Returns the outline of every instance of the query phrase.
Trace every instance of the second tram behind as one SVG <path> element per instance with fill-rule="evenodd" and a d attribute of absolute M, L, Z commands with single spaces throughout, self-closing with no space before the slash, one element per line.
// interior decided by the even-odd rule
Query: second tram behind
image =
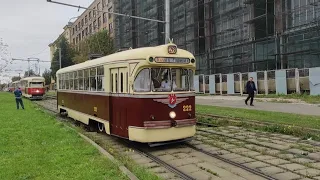
<path fill-rule="evenodd" d="M 174 142 L 184 140 L 194 136 L 196 131 L 195 102 L 195 95 L 193 85 L 193 79 L 195 68 L 195 58 L 189 51 L 178 49 L 175 44 L 170 43 L 162 46 L 140 48 L 119 52 L 114 54 L 61 69 L 57 73 L 57 107 L 60 113 L 67 113 L 68 116 L 85 124 L 96 127 L 99 131 L 112 135 L 138 142 L 147 143 L 163 143 Z"/>
<path fill-rule="evenodd" d="M 42 77 L 27 77 L 20 80 L 20 86 L 23 96 L 30 99 L 43 99 L 43 97 L 45 94 L 45 89 L 44 85 L 45 83 L 45 79 Z"/>

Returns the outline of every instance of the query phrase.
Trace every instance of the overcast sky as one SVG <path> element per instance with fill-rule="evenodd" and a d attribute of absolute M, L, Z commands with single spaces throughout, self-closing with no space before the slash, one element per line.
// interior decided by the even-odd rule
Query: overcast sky
<path fill-rule="evenodd" d="M 8 45 L 8 53 L 11 58 L 21 58 L 25 59 L 32 57 L 40 58 L 42 60 L 50 61 L 50 51 L 48 45 L 52 42 L 63 32 L 63 28 L 68 22 L 70 18 L 80 15 L 83 11 L 79 11 L 75 8 L 60 5 L 46 2 L 48 0 L 0 0 L 0 38 L 4 43 Z M 55 0 L 56 1 L 88 7 L 94 0 Z M 22 70 L 24 71 L 28 69 L 28 63 L 19 61 L 10 65 L 5 69 L 18 70 Z M 50 69 L 50 63 L 40 63 L 41 75 L 45 68 Z M 11 73 L 0 73 L 0 80 L 8 79 L 2 76 L 5 74 L 12 76 L 19 74 L 13 72 Z M 6 62 L 0 59 L 0 68 Z M 4 56 L 2 52 L 0 47 L 0 56 Z"/>

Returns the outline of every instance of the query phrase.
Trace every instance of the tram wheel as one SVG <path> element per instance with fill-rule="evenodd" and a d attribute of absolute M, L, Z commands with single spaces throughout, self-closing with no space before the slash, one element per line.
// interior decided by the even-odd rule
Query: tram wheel
<path fill-rule="evenodd" d="M 98 127 L 98 131 L 100 132 L 104 132 L 105 130 L 104 124 L 99 122 L 97 123 Z"/>

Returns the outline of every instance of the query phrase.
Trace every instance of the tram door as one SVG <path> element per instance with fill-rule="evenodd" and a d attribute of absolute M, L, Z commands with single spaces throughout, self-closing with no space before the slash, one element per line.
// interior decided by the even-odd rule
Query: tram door
<path fill-rule="evenodd" d="M 111 80 L 112 84 L 111 89 L 111 93 L 112 95 L 110 101 L 111 112 L 110 118 L 111 116 L 110 129 L 111 133 L 120 136 L 124 137 L 128 137 L 127 111 L 128 109 L 126 101 L 128 100 L 128 98 L 124 96 L 128 91 L 128 85 L 127 68 L 117 68 L 115 69 L 111 69 Z"/>

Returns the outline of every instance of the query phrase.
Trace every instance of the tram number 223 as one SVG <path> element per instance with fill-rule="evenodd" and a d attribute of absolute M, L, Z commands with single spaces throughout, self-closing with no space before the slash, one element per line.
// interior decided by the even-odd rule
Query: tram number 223
<path fill-rule="evenodd" d="M 186 112 L 191 111 L 192 110 L 192 106 L 190 105 L 183 105 L 183 111 Z"/>

